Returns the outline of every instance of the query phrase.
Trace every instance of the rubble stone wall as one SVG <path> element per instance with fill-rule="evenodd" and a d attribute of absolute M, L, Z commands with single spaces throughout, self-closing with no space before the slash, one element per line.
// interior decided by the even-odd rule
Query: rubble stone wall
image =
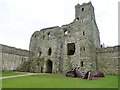
<path fill-rule="evenodd" d="M 85 70 L 87 71 L 91 69 L 92 70 L 96 70 L 96 53 L 95 49 L 100 47 L 99 32 L 95 19 L 94 11 L 94 7 L 92 5 L 90 1 L 89 3 L 85 3 L 81 5 L 77 4 L 75 7 L 75 13 L 76 15 L 74 21 L 69 24 L 63 25 L 60 27 L 58 26 L 41 29 L 42 30 L 34 32 L 31 37 L 30 44 L 30 50 L 33 54 L 34 59 L 32 64 L 37 66 L 34 68 L 34 72 L 35 71 L 41 72 L 41 67 L 43 70 L 42 72 L 46 72 L 48 68 L 50 68 L 52 67 L 52 72 L 66 73 L 67 71 L 72 69 L 76 67 L 80 67 Z M 52 61 L 52 66 L 50 66 L 47 63 L 49 60 Z M 42 65 L 36 63 L 42 60 Z M 37 60 L 39 59 L 37 58 L 45 58 L 43 59 Z M 49 56 L 49 49 L 51 53 Z"/>
<path fill-rule="evenodd" d="M 17 48 L 4 45 L 1 45 L 0 43 L 0 72 L 1 70 L 6 71 L 10 71 L 15 70 L 26 61 L 28 60 L 30 52 L 26 50 L 19 49 Z"/>
<path fill-rule="evenodd" d="M 114 74 L 118 75 L 118 62 L 120 58 L 120 56 L 117 54 L 120 53 L 118 46 L 116 46 L 114 47 L 101 48 L 97 49 L 97 66 L 99 71 L 102 71 L 106 74 Z"/>

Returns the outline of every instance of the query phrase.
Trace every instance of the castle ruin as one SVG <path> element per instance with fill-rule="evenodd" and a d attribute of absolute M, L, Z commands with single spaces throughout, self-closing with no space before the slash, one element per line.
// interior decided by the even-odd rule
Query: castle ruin
<path fill-rule="evenodd" d="M 0 50 L 0 56 L 2 56 L 1 70 L 11 70 L 26 71 L 30 72 L 49 73 L 66 73 L 67 71 L 72 69 L 76 67 L 82 67 L 80 68 L 86 71 L 90 70 L 94 71 L 98 70 L 102 71 L 106 74 L 118 74 L 118 59 L 120 58 L 118 55 L 119 50 L 118 48 L 119 46 L 110 47 L 104 48 L 101 47 L 100 42 L 99 31 L 96 23 L 93 4 L 92 6 L 91 2 L 88 3 L 84 3 L 81 5 L 77 4 L 75 7 L 75 19 L 69 24 L 63 25 L 60 27 L 58 26 L 41 29 L 40 31 L 35 31 L 31 37 L 30 42 L 29 51 L 25 50 L 21 50 L 16 48 L 10 47 L 4 45 L 0 45 L 1 49 Z"/>

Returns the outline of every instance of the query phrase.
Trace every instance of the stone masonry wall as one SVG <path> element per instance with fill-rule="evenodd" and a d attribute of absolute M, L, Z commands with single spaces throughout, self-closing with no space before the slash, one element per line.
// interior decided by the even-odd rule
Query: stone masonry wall
<path fill-rule="evenodd" d="M 120 56 L 118 56 L 119 51 L 118 46 L 113 47 L 101 48 L 97 49 L 97 62 L 98 70 L 104 72 L 106 74 L 114 74 L 118 75 L 118 61 L 120 57 Z"/>
<path fill-rule="evenodd" d="M 82 69 L 87 71 L 91 69 L 92 70 L 96 70 L 96 53 L 95 49 L 98 48 L 99 48 L 100 44 L 99 35 L 99 31 L 96 24 L 94 14 L 94 9 L 90 1 L 89 3 L 85 3 L 81 5 L 77 4 L 75 7 L 76 15 L 75 19 L 69 24 L 63 25 L 60 27 L 58 26 L 46 28 L 39 31 L 34 32 L 31 38 L 30 43 L 30 50 L 33 54 L 33 61 L 31 70 L 37 72 L 49 72 L 51 71 L 51 73 L 65 73 L 73 68 L 77 67 L 81 67 Z M 52 70 L 48 70 L 50 69 L 48 68 L 52 68 Z M 51 52 L 50 54 L 49 56 L 49 52 Z M 47 63 L 49 62 L 50 64 Z M 52 66 L 51 64 L 52 62 Z"/>
<path fill-rule="evenodd" d="M 3 71 L 1 70 L 6 71 L 10 71 L 15 70 L 20 66 L 26 61 L 28 60 L 29 56 L 29 51 L 15 48 L 16 47 L 5 46 L 7 45 L 1 45 L 0 43 L 0 71 Z"/>

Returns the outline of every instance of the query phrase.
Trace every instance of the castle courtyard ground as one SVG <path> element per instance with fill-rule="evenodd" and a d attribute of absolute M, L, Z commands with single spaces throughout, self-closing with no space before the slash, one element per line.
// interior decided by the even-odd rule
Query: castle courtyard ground
<path fill-rule="evenodd" d="M 3 74 L 4 75 L 2 79 L 2 88 L 118 88 L 118 76 L 113 75 L 105 76 L 104 78 L 100 78 L 93 80 L 85 80 L 80 78 L 76 78 L 66 77 L 65 75 L 57 74 L 50 74 L 42 73 L 44 74 L 38 73 L 20 73 L 16 75 L 14 75 L 10 74 L 6 76 L 7 75 Z"/>

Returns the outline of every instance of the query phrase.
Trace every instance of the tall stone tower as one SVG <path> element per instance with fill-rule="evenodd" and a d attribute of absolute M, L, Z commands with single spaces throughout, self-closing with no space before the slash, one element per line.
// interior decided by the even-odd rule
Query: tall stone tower
<path fill-rule="evenodd" d="M 96 48 L 99 48 L 100 46 L 100 44 L 99 31 L 96 23 L 94 11 L 94 7 L 92 6 L 91 2 L 87 3 L 83 3 L 82 5 L 77 4 L 75 7 L 75 19 L 78 23 L 79 22 L 80 25 L 77 26 L 80 27 L 81 36 L 79 37 L 81 38 L 80 41 L 80 66 L 87 70 L 96 70 L 97 68 L 97 63 L 96 52 Z"/>

